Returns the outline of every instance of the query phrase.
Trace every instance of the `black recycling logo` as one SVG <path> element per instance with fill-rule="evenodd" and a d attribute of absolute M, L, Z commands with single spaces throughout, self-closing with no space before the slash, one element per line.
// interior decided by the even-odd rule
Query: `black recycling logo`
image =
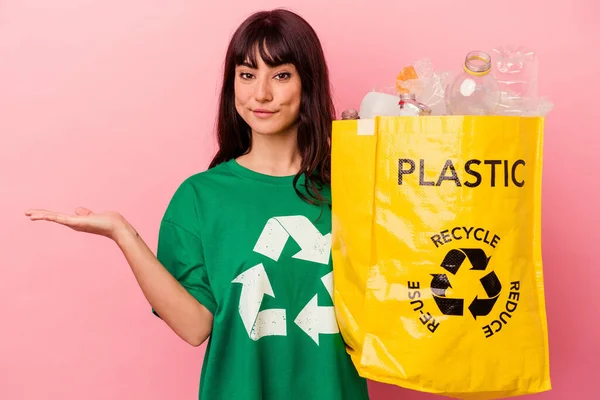
<path fill-rule="evenodd" d="M 440 265 L 452 275 L 456 275 L 467 259 L 471 265 L 470 271 L 486 271 L 490 258 L 488 257 L 482 249 L 453 249 L 448 252 Z M 464 299 L 446 297 L 446 292 L 448 288 L 452 288 L 448 276 L 444 273 L 440 274 L 432 274 L 433 278 L 431 284 L 431 288 L 435 302 L 440 310 L 444 315 L 461 316 L 464 314 Z M 493 270 L 479 280 L 488 297 L 479 299 L 476 295 L 468 307 L 472 315 L 475 319 L 479 316 L 487 316 L 492 310 L 502 289 L 502 285 Z"/>

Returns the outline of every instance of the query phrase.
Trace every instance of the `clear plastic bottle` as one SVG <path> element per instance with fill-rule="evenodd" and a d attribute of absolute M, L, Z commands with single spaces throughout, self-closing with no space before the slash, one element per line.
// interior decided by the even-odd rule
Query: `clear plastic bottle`
<path fill-rule="evenodd" d="M 452 115 L 492 115 L 496 112 L 500 99 L 500 91 L 499 86 L 496 80 L 490 72 L 491 70 L 491 58 L 489 54 L 481 51 L 473 51 L 467 54 L 464 64 L 464 72 L 455 77 L 446 89 L 445 96 L 446 104 L 448 113 Z"/>
<path fill-rule="evenodd" d="M 404 116 L 425 116 L 431 114 L 431 109 L 424 104 L 417 101 L 415 93 L 401 93 L 400 98 L 399 104 L 400 110 L 399 115 Z"/>

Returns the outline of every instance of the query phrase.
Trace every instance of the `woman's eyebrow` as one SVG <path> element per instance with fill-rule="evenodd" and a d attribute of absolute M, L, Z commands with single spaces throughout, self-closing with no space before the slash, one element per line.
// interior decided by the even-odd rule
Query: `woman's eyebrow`
<path fill-rule="evenodd" d="M 252 69 L 256 69 L 257 68 L 248 61 L 245 61 L 240 64 L 237 66 L 242 66 L 247 67 Z"/>

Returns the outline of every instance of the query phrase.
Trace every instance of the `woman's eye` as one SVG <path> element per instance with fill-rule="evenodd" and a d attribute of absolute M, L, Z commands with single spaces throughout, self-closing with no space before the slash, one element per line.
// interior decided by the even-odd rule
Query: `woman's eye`
<path fill-rule="evenodd" d="M 276 79 L 281 80 L 286 80 L 290 78 L 291 76 L 291 74 L 287 72 L 283 72 L 276 75 Z"/>
<path fill-rule="evenodd" d="M 243 79 L 248 80 L 246 79 L 251 79 L 253 77 L 252 74 L 244 72 L 240 73 L 239 76 Z"/>

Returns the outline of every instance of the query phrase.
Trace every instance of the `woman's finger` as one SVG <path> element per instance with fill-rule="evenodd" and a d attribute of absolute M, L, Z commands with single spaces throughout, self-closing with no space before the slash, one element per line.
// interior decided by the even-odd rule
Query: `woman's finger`
<path fill-rule="evenodd" d="M 74 218 L 63 214 L 53 213 L 36 213 L 31 215 L 30 219 L 33 221 L 42 220 L 59 223 L 64 225 L 73 226 L 77 223 Z"/>
<path fill-rule="evenodd" d="M 25 211 L 25 215 L 28 216 L 30 216 L 34 214 L 55 214 L 56 212 L 44 209 L 29 209 Z"/>

